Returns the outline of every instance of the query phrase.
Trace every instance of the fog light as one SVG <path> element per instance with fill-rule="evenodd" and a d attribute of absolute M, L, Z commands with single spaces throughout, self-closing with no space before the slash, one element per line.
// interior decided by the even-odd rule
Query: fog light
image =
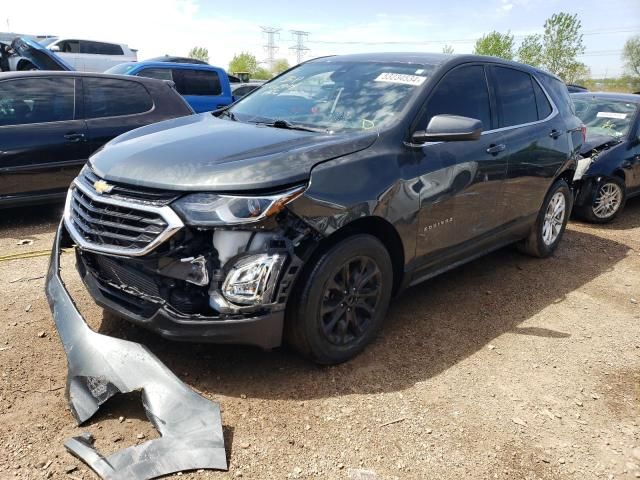
<path fill-rule="evenodd" d="M 277 254 L 258 254 L 242 258 L 232 267 L 223 284 L 222 291 L 225 298 L 230 302 L 243 305 L 254 305 L 271 303 L 279 272 L 285 259 L 285 255 Z"/>

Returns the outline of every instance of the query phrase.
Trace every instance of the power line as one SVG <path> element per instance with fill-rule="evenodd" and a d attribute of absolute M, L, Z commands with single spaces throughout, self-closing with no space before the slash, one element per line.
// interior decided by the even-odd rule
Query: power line
<path fill-rule="evenodd" d="M 290 47 L 290 50 L 294 51 L 296 55 L 297 63 L 301 63 L 304 56 L 310 49 L 304 45 L 305 40 L 308 40 L 309 32 L 294 30 L 289 31 L 293 36 L 295 40 L 294 45 Z"/>
<path fill-rule="evenodd" d="M 265 33 L 267 37 L 267 43 L 263 46 L 267 54 L 267 58 L 266 62 L 268 63 L 270 71 L 273 71 L 274 67 L 275 60 L 275 56 L 279 49 L 279 48 L 276 44 L 276 38 L 280 39 L 279 38 L 279 33 L 281 29 L 273 27 L 261 27 L 263 33 Z"/>
<path fill-rule="evenodd" d="M 323 44 L 348 45 L 413 45 L 438 44 L 463 43 L 471 43 L 477 41 L 479 38 L 462 38 L 458 39 L 436 40 L 408 41 L 399 41 L 395 40 L 391 41 L 350 41 L 328 40 L 309 40 L 308 43 Z M 640 26 L 630 29 L 617 29 L 597 30 L 587 31 L 582 33 L 583 36 L 599 35 L 623 33 L 640 33 Z M 514 39 L 521 39 L 527 37 L 528 35 L 521 34 L 523 35 L 514 35 Z"/>

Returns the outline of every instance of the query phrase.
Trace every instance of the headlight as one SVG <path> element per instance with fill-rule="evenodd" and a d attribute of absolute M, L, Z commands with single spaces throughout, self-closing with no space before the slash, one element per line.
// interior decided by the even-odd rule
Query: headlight
<path fill-rule="evenodd" d="M 197 193 L 188 195 L 174 202 L 172 206 L 187 224 L 201 226 L 216 226 L 236 224 L 244 224 L 258 221 L 278 213 L 283 209 L 285 205 L 304 193 L 305 187 L 298 187 L 276 195 L 266 196 L 237 196 L 221 195 L 210 193 Z"/>
<path fill-rule="evenodd" d="M 278 274 L 285 259 L 285 255 L 275 254 L 256 254 L 241 259 L 232 267 L 225 280 L 222 289 L 223 296 L 230 302 L 243 305 L 249 305 L 266 304 L 271 302 Z"/>

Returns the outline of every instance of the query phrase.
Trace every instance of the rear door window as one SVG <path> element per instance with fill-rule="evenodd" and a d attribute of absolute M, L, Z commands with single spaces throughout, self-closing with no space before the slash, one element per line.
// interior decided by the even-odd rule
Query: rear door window
<path fill-rule="evenodd" d="M 174 69 L 173 74 L 178 92 L 182 95 L 207 96 L 213 96 L 220 95 L 222 91 L 220 80 L 217 72 L 201 70 L 178 69 Z"/>
<path fill-rule="evenodd" d="M 9 80 L 0 83 L 0 126 L 17 125 L 70 121 L 75 119 L 75 78 L 50 77 L 48 78 L 28 78 Z"/>
<path fill-rule="evenodd" d="M 420 123 L 422 129 L 426 128 L 432 117 L 441 114 L 447 114 L 463 116 L 477 119 L 482 121 L 484 130 L 491 130 L 491 112 L 488 88 L 483 65 L 470 65 L 457 68 L 447 73 L 437 85 L 432 95 L 427 102 L 426 115 L 424 121 Z"/>
<path fill-rule="evenodd" d="M 152 98 L 144 86 L 137 82 L 133 81 L 114 79 L 90 78 L 83 78 L 85 105 L 85 118 L 94 118 L 114 117 L 144 113 L 150 110 L 153 106 Z"/>
<path fill-rule="evenodd" d="M 538 120 L 538 114 L 535 95 L 532 78 L 528 73 L 508 67 L 494 67 L 495 86 L 501 127 L 515 126 L 534 122 Z"/>

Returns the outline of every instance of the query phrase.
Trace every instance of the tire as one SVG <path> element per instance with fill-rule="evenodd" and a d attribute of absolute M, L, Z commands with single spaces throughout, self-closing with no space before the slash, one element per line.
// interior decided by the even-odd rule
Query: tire
<path fill-rule="evenodd" d="M 393 272 L 391 259 L 387 250 L 379 240 L 371 235 L 359 234 L 345 239 L 310 260 L 298 281 L 287 309 L 285 332 L 287 342 L 298 352 L 317 363 L 326 365 L 342 363 L 356 356 L 374 339 L 384 320 L 390 301 L 393 285 Z M 345 296 L 345 282 L 350 288 Z"/>
<path fill-rule="evenodd" d="M 520 250 L 529 255 L 540 258 L 546 258 L 553 254 L 561 240 L 571 213 L 573 198 L 572 192 L 564 179 L 559 179 L 552 186 L 546 194 L 544 201 L 533 226 L 527 238 L 518 245 Z M 560 205 L 564 205 L 561 216 L 558 211 L 555 215 L 552 210 L 556 207 L 561 209 Z"/>
<path fill-rule="evenodd" d="M 623 209 L 626 202 L 626 188 L 624 182 L 620 179 L 616 177 L 611 177 L 602 180 L 597 186 L 597 190 L 593 196 L 590 203 L 576 208 L 577 213 L 580 217 L 588 222 L 602 224 L 610 222 L 616 218 Z M 612 208 L 607 208 L 607 204 L 602 203 L 603 199 L 602 195 L 606 195 L 609 191 L 609 200 L 615 202 L 615 205 L 608 204 Z M 612 193 L 616 191 L 617 199 L 613 200 Z"/>

